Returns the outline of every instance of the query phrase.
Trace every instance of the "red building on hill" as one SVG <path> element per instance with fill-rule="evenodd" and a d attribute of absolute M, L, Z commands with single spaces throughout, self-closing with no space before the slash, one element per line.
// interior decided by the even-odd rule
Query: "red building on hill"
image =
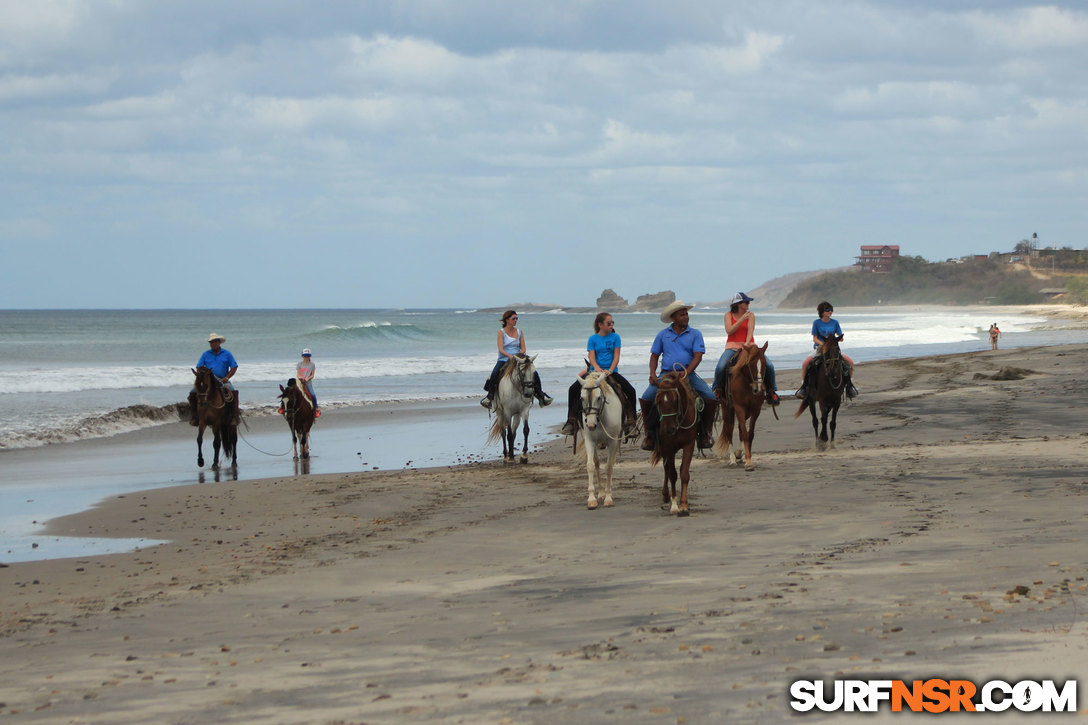
<path fill-rule="evenodd" d="M 856 266 L 862 267 L 866 271 L 884 273 L 889 271 L 892 260 L 900 256 L 899 245 L 862 245 L 860 249 L 861 253 L 857 258 Z"/>

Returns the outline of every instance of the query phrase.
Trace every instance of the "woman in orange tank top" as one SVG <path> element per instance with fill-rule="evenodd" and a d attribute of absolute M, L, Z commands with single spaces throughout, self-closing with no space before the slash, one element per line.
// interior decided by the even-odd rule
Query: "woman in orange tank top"
<path fill-rule="evenodd" d="M 738 292 L 732 299 L 730 310 L 724 317 L 727 340 L 725 349 L 716 366 L 713 388 L 716 391 L 723 389 L 726 382 L 726 370 L 729 363 L 738 350 L 754 345 L 755 315 L 749 310 L 750 304 L 755 299 L 742 292 Z M 779 401 L 773 364 L 767 359 L 766 363 L 767 367 L 768 401 L 773 405 L 777 405 Z"/>

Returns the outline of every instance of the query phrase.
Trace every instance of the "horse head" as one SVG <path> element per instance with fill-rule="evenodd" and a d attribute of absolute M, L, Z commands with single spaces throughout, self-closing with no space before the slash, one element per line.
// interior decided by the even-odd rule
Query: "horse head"
<path fill-rule="evenodd" d="M 743 349 L 737 354 L 738 359 L 734 370 L 743 376 L 745 381 L 749 386 L 753 395 L 763 396 L 765 392 L 765 385 L 766 361 L 765 354 L 769 344 L 765 342 L 762 347 L 751 346 Z"/>
<path fill-rule="evenodd" d="M 581 395 L 582 411 L 586 430 L 593 431 L 603 413 L 606 397 L 601 385 L 607 376 L 602 372 L 591 372 L 584 378 L 577 378 L 582 387 Z"/>
<path fill-rule="evenodd" d="M 211 396 L 215 391 L 217 387 L 217 379 L 211 369 L 203 366 L 195 369 L 191 369 L 195 377 L 194 386 L 199 401 L 206 404 Z"/>
<path fill-rule="evenodd" d="M 535 368 L 534 363 L 536 356 L 529 357 L 522 353 L 518 353 L 511 357 L 511 366 L 508 372 L 514 379 L 515 387 L 520 389 L 521 396 L 527 400 L 533 399 L 535 393 L 534 388 Z"/>
<path fill-rule="evenodd" d="M 675 435 L 682 426 L 686 428 L 695 423 L 686 421 L 689 410 L 694 415 L 691 393 L 683 372 L 671 371 L 661 376 L 658 382 L 658 390 L 655 395 L 654 402 L 660 417 L 660 432 L 669 435 Z"/>

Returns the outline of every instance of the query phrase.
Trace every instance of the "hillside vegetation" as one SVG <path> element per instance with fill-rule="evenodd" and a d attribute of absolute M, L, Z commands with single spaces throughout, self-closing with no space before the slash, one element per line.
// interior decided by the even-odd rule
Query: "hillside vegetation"
<path fill-rule="evenodd" d="M 1008 264 L 998 259 L 971 259 L 956 263 L 947 262 L 933 263 L 918 257 L 901 257 L 893 261 L 890 272 L 877 274 L 854 268 L 832 272 L 799 283 L 779 306 L 787 308 L 814 308 L 821 300 L 830 300 L 837 306 L 868 306 L 882 304 L 935 304 L 956 305 L 985 303 L 1002 304 L 1026 304 L 1048 301 L 1038 290 L 1050 286 L 1063 286 L 1065 282 L 1042 279 L 1023 264 Z"/>

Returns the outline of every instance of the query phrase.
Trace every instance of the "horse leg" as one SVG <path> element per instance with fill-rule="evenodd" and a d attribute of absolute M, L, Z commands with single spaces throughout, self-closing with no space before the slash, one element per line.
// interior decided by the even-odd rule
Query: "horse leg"
<path fill-rule="evenodd" d="M 213 470 L 218 470 L 219 466 L 219 459 L 222 442 L 221 428 L 218 425 L 213 428 L 213 460 L 211 468 Z"/>
<path fill-rule="evenodd" d="M 751 471 L 755 469 L 754 464 L 752 461 L 752 446 L 754 442 L 754 433 L 760 410 L 758 406 L 748 422 L 745 442 L 746 462 L 745 471 Z"/>
<path fill-rule="evenodd" d="M 688 493 L 688 488 L 690 477 L 690 467 L 693 456 L 695 446 L 694 441 L 685 446 L 682 452 L 682 459 L 680 471 L 681 492 L 680 492 L 678 516 L 689 516 Z"/>
<path fill-rule="evenodd" d="M 301 456 L 304 460 L 309 458 L 308 435 L 308 431 L 304 429 L 301 434 L 300 447 L 301 445 Z"/>
<path fill-rule="evenodd" d="M 819 421 L 817 415 L 817 405 L 814 400 L 809 406 L 814 434 L 816 440 L 815 443 L 816 450 L 821 450 L 819 435 Z"/>
<path fill-rule="evenodd" d="M 674 515 L 678 513 L 679 509 L 676 497 L 676 489 L 677 471 L 674 458 L 675 452 L 664 458 L 665 478 L 666 483 L 665 488 L 667 497 L 667 501 L 671 503 L 669 514 Z M 671 492 L 668 491 L 671 483 Z"/>
<path fill-rule="evenodd" d="M 530 429 L 528 421 L 528 415 L 523 420 L 523 446 L 520 458 L 520 464 L 528 464 L 527 449 L 528 447 L 527 442 Z"/>
<path fill-rule="evenodd" d="M 515 430 L 512 421 L 507 420 L 504 432 L 503 451 L 505 462 L 513 462 L 514 458 L 514 448 Z"/>
<path fill-rule="evenodd" d="M 299 457 L 296 432 L 292 422 L 291 429 L 293 460 L 298 462 Z"/>
<path fill-rule="evenodd" d="M 839 408 L 839 404 L 835 404 L 832 408 L 831 412 L 830 427 L 830 434 L 829 445 L 832 449 L 835 447 L 834 443 L 837 418 L 837 412 Z"/>
<path fill-rule="evenodd" d="M 613 470 L 617 457 L 619 444 L 618 441 L 609 441 L 608 454 L 606 463 L 605 480 L 605 490 L 604 507 L 611 507 L 615 504 L 612 495 L 612 490 Z"/>
<path fill-rule="evenodd" d="M 827 431 L 828 425 L 828 419 L 830 411 L 830 406 L 824 407 L 826 406 L 821 402 L 821 424 L 820 439 L 825 448 L 829 440 Z"/>
<path fill-rule="evenodd" d="M 231 467 L 237 467 L 237 441 L 238 439 L 237 426 L 231 425 L 227 425 L 226 434 L 227 441 L 230 447 Z"/>
<path fill-rule="evenodd" d="M 724 401 L 722 403 L 722 429 L 719 441 L 719 448 L 722 449 L 722 453 L 726 460 L 727 464 L 731 466 L 736 464 L 732 452 L 732 441 L 736 414 L 733 406 Z"/>
<path fill-rule="evenodd" d="M 599 464 L 598 453 L 596 447 L 592 445 L 591 441 L 584 441 L 583 443 L 586 449 L 586 459 L 588 484 L 587 501 L 587 508 L 591 510 L 596 509 L 598 504 L 596 493 L 595 481 L 599 480 Z"/>
<path fill-rule="evenodd" d="M 198 455 L 198 467 L 203 467 L 205 463 L 202 453 L 202 441 L 205 429 L 205 423 L 201 420 L 199 424 L 197 439 Z"/>

